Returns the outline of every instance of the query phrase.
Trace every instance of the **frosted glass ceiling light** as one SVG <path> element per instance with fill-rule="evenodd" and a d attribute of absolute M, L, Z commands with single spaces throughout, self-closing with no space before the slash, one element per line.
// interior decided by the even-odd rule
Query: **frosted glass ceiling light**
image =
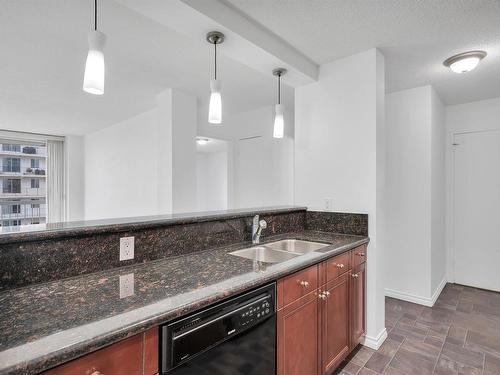
<path fill-rule="evenodd" d="M 105 66 L 103 50 L 106 40 L 106 35 L 97 30 L 97 0 L 94 1 L 94 30 L 90 31 L 88 35 L 89 51 L 87 56 L 84 76 L 83 89 L 86 92 L 96 95 L 103 95 L 104 91 L 105 73 Z"/>
<path fill-rule="evenodd" d="M 275 115 L 273 131 L 273 138 L 283 138 L 284 134 L 284 107 L 281 103 L 281 76 L 288 72 L 283 68 L 278 68 L 273 71 L 273 75 L 278 76 L 278 102 L 275 106 Z"/>
<path fill-rule="evenodd" d="M 207 138 L 197 138 L 196 141 L 199 145 L 205 145 L 209 143 L 211 141 Z"/>
<path fill-rule="evenodd" d="M 222 124 L 222 107 L 221 88 L 220 81 L 217 80 L 217 45 L 222 43 L 224 40 L 224 35 L 220 32 L 216 31 L 212 31 L 207 34 L 206 38 L 209 43 L 214 45 L 214 78 L 210 82 L 211 95 L 210 96 L 209 107 L 208 122 L 212 124 Z"/>
<path fill-rule="evenodd" d="M 476 68 L 479 63 L 487 54 L 485 51 L 471 51 L 455 55 L 445 60 L 443 64 L 451 69 L 454 73 L 465 73 L 470 71 Z"/>

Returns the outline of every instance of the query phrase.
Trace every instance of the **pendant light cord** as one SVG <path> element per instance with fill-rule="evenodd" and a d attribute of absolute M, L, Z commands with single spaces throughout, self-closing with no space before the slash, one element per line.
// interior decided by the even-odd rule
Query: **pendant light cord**
<path fill-rule="evenodd" d="M 217 80 L 217 42 L 215 42 L 214 45 L 214 79 Z"/>
<path fill-rule="evenodd" d="M 97 24 L 98 20 L 97 15 L 97 0 L 95 0 L 94 5 L 94 30 L 98 31 L 97 30 Z"/>
<path fill-rule="evenodd" d="M 281 74 L 278 74 L 278 104 L 281 104 Z"/>

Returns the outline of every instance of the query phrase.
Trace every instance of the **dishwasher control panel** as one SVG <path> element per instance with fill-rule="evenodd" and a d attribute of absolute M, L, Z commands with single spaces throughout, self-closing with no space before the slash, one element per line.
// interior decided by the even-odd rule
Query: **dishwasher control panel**
<path fill-rule="evenodd" d="M 270 297 L 260 300 L 256 301 L 252 304 L 246 306 L 244 310 L 241 311 L 239 323 L 240 327 L 244 327 L 255 323 L 266 318 L 270 314 L 274 313 L 274 306 L 272 306 L 272 302 Z"/>

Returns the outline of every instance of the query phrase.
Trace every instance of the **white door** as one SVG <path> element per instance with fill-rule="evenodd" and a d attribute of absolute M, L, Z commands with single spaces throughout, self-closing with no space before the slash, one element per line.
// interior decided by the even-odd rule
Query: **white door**
<path fill-rule="evenodd" d="M 500 130 L 461 134 L 455 136 L 454 156 L 454 258 L 455 283 L 473 286 L 491 290 L 500 291 Z"/>

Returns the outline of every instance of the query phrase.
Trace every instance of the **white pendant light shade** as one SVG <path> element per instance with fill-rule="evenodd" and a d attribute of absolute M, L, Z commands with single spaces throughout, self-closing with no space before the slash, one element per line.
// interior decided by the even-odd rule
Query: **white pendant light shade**
<path fill-rule="evenodd" d="M 210 97 L 209 106 L 208 122 L 212 124 L 221 124 L 222 120 L 222 102 L 220 86 L 220 81 L 213 79 L 210 82 L 211 93 Z"/>
<path fill-rule="evenodd" d="M 97 30 L 93 30 L 88 33 L 89 50 L 86 62 L 84 77 L 83 88 L 84 91 L 95 95 L 104 95 L 105 71 L 105 66 L 103 50 L 106 40 L 106 35 Z"/>
<path fill-rule="evenodd" d="M 284 108 L 282 104 L 279 104 L 275 105 L 275 115 L 274 124 L 273 137 L 276 138 L 283 138 L 284 134 Z"/>
<path fill-rule="evenodd" d="M 272 73 L 279 79 L 277 80 L 278 86 L 278 97 L 277 103 L 275 106 L 275 114 L 273 130 L 273 137 L 278 139 L 284 137 L 284 107 L 281 103 L 281 76 L 288 72 L 283 68 L 275 68 Z"/>

